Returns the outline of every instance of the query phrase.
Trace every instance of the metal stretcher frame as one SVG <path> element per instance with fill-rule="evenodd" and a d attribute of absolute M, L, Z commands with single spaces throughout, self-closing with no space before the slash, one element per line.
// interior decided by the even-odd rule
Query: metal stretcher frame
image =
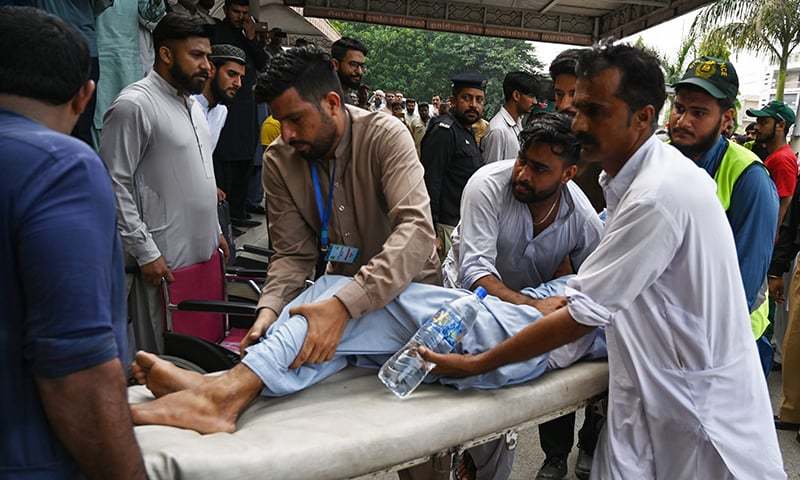
<path fill-rule="evenodd" d="M 537 417 L 508 428 L 483 436 L 474 439 L 441 451 L 437 453 L 392 466 L 388 468 L 355 477 L 351 477 L 347 480 L 364 480 L 376 478 L 386 474 L 393 473 L 426 463 L 439 458 L 446 462 L 458 455 L 471 448 L 491 442 L 504 437 L 508 443 L 516 445 L 516 438 L 519 433 L 583 408 L 590 404 L 603 400 L 607 394 L 601 393 L 590 398 L 572 403 L 549 413 Z M 451 465 L 450 470 L 455 466 Z"/>
<path fill-rule="evenodd" d="M 398 399 L 379 383 L 375 371 L 348 368 L 319 384 L 287 397 L 257 399 L 240 417 L 235 434 L 201 435 L 192 431 L 160 426 L 136 427 L 136 434 L 145 459 L 148 477 L 154 479 L 230 480 L 244 478 L 317 479 L 370 478 L 423 463 L 438 455 L 440 460 L 451 453 L 490 441 L 508 433 L 525 429 L 578 409 L 608 389 L 608 367 L 605 361 L 580 362 L 565 369 L 550 372 L 527 384 L 486 391 L 467 390 L 461 391 L 440 385 L 424 385 L 406 400 Z M 151 398 L 144 387 L 131 387 L 128 394 L 133 403 Z"/>

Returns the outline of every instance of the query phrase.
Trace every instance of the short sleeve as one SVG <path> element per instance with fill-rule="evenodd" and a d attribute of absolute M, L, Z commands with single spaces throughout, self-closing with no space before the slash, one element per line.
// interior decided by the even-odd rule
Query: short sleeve
<path fill-rule="evenodd" d="M 778 197 L 782 199 L 792 196 L 796 187 L 798 170 L 795 158 L 788 155 L 782 155 L 767 164 L 770 175 L 776 186 Z"/>
<path fill-rule="evenodd" d="M 91 151 L 75 148 L 63 150 L 25 189 L 25 201 L 20 205 L 17 237 L 22 287 L 25 295 L 24 354 L 35 375 L 50 378 L 63 376 L 95 366 L 117 357 L 118 349 L 112 325 L 112 312 L 119 307 L 112 304 L 112 285 L 117 274 L 112 259 L 117 248 L 114 203 L 109 177 L 98 157 Z"/>

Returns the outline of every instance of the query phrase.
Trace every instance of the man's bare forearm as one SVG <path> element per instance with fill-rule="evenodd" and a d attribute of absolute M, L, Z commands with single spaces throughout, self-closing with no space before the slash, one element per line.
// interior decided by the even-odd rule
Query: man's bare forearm
<path fill-rule="evenodd" d="M 528 305 L 535 306 L 535 299 L 509 288 L 499 279 L 493 275 L 487 275 L 474 282 L 470 289 L 473 290 L 480 286 L 486 289 L 487 293 L 500 299 L 506 302 L 518 305 Z"/>
<path fill-rule="evenodd" d="M 90 479 L 146 479 L 141 453 L 133 432 L 123 370 L 119 360 L 115 359 L 94 367 L 55 379 L 40 378 L 36 379 L 44 408 L 53 430 L 74 459 L 85 476 Z"/>
<path fill-rule="evenodd" d="M 561 346 L 574 341 L 592 331 L 595 328 L 580 324 L 573 319 L 569 313 L 568 308 L 562 307 L 525 328 L 515 335 L 489 350 L 479 355 L 480 371 L 486 372 L 507 364 L 521 362 L 550 351 Z"/>

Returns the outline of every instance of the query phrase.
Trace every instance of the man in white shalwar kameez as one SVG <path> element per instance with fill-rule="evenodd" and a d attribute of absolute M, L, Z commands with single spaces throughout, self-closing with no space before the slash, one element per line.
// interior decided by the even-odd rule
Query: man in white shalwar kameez
<path fill-rule="evenodd" d="M 573 128 L 582 144 L 584 157 L 603 164 L 601 181 L 608 206 L 608 217 L 602 242 L 583 264 L 565 291 L 568 304 L 490 350 L 475 356 L 423 354 L 439 365 L 438 374 L 470 376 L 525 359 L 569 342 L 602 325 L 606 330 L 610 373 L 608 420 L 594 456 L 591 479 L 786 479 L 773 422 L 767 387 L 751 335 L 749 317 L 731 230 L 716 196 L 714 180 L 676 150 L 653 137 L 655 121 L 664 101 L 664 80 L 656 58 L 625 44 L 584 51 L 580 56 Z"/>

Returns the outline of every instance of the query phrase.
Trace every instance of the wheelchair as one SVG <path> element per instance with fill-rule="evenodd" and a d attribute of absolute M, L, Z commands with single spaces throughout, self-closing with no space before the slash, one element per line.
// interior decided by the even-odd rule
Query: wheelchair
<path fill-rule="evenodd" d="M 173 270 L 174 282 L 162 281 L 161 290 L 164 312 L 164 351 L 162 357 L 182 368 L 203 373 L 207 373 L 230 369 L 240 361 L 239 344 L 254 322 L 256 315 L 256 302 L 251 299 L 229 295 L 227 286 L 231 283 L 244 283 L 257 299 L 266 276 L 266 263 L 260 268 L 233 266 L 226 267 L 222 252 L 218 249 L 208 261 Z M 246 244 L 241 250 L 268 258 L 275 252 Z"/>

